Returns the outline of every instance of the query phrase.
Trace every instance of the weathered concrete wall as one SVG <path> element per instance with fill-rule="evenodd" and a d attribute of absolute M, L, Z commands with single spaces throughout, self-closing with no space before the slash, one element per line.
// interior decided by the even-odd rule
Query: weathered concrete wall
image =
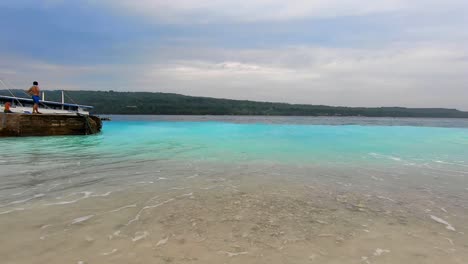
<path fill-rule="evenodd" d="M 8 114 L 0 113 L 0 136 L 15 136 L 19 133 L 20 115 L 18 114 Z"/>
<path fill-rule="evenodd" d="M 24 114 L 10 114 L 0 113 L 0 136 L 42 136 L 65 135 L 83 135 L 97 133 L 101 132 L 102 122 L 98 117 L 92 116 L 87 117 L 83 116 L 53 115 L 48 115 L 44 114 L 40 115 Z"/>

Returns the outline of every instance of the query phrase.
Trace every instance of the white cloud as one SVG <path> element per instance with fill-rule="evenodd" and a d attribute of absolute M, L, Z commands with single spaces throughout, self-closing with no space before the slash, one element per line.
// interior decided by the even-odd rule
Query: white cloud
<path fill-rule="evenodd" d="M 248 82 L 249 79 L 261 79 L 265 80 L 283 82 L 305 80 L 317 78 L 320 77 L 315 74 L 307 74 L 294 69 L 270 65 L 250 64 L 240 62 L 228 61 L 217 63 L 206 61 L 176 61 L 169 65 L 155 65 L 151 70 L 146 72 L 146 78 L 151 79 L 155 75 L 160 75 L 166 78 L 172 78 L 180 80 L 198 81 L 204 79 L 217 79 L 221 81 L 227 78 L 236 79 L 240 81 L 244 79 Z"/>
<path fill-rule="evenodd" d="M 468 85 L 468 36 L 465 29 L 468 24 L 467 17 L 457 17 L 468 9 L 468 1 L 456 0 L 437 1 L 433 0 L 340 0 L 292 0 L 288 1 L 270 0 L 235 1 L 189 0 L 142 0 L 138 1 L 122 0 L 87 0 L 92 4 L 114 9 L 123 14 L 133 16 L 138 15 L 157 23 L 219 23 L 224 22 L 247 23 L 235 28 L 248 30 L 259 21 L 275 21 L 274 25 L 284 26 L 281 30 L 292 30 L 294 34 L 302 34 L 300 30 L 294 31 L 295 23 L 280 23 L 287 20 L 391 13 L 400 15 L 387 17 L 371 16 L 366 21 L 383 22 L 386 26 L 395 24 L 395 34 L 387 37 L 385 32 L 368 31 L 363 34 L 355 32 L 363 46 L 350 45 L 347 33 L 337 47 L 330 47 L 324 42 L 303 39 L 284 43 L 298 43 L 285 48 L 286 44 L 268 43 L 259 30 L 258 40 L 265 43 L 262 48 L 251 48 L 255 44 L 246 39 L 241 48 L 226 48 L 231 38 L 225 40 L 223 34 L 212 34 L 221 42 L 202 41 L 213 36 L 193 36 L 178 32 L 173 33 L 175 38 L 180 38 L 177 45 L 163 47 L 150 41 L 141 46 L 129 46 L 127 51 L 131 54 L 144 54 L 144 58 L 132 57 L 132 65 L 123 60 L 120 64 L 78 65 L 59 64 L 15 56 L 13 52 L 3 51 L 0 57 L 0 77 L 8 80 L 19 87 L 27 88 L 33 80 L 38 80 L 45 89 L 73 89 L 176 92 L 191 95 L 299 103 L 357 106 L 455 107 L 467 110 Z M 343 34 L 343 30 L 336 30 L 337 25 L 346 28 L 346 23 L 338 19 L 330 28 L 329 34 Z M 41 7 L 65 4 L 67 1 L 52 0 L 40 2 Z M 0 5 L 27 4 L 32 0 L 22 0 L 15 2 L 4 2 Z M 203 30 L 210 31 L 212 25 L 203 25 Z M 391 21 L 396 17 L 404 21 Z M 179 25 L 178 29 L 185 29 L 185 25 Z M 361 25 L 364 32 L 367 25 Z M 374 39 L 384 39 L 376 43 Z M 159 24 L 158 29 L 165 28 Z"/>
<path fill-rule="evenodd" d="M 392 106 L 396 105 L 414 107 L 455 107 L 468 110 L 464 100 L 468 95 L 468 90 L 464 88 L 468 82 L 468 50 L 462 46 L 437 46 L 426 44 L 414 46 L 395 46 L 380 50 L 327 48 L 311 47 L 293 47 L 281 49 L 239 51 L 235 50 L 213 50 L 208 54 L 191 50 L 201 57 L 197 60 L 167 60 L 171 63 L 162 62 L 137 68 L 136 79 L 138 88 L 153 91 L 175 92 L 203 96 L 270 101 L 282 101 L 298 103 L 358 106 Z M 237 57 L 237 61 L 225 59 Z M 177 49 L 174 54 L 180 53 Z"/>
<path fill-rule="evenodd" d="M 280 48 L 240 50 L 186 47 L 184 51 L 180 48 L 165 48 L 147 56 L 151 63 L 108 65 L 86 65 L 80 66 L 64 65 L 4 56 L 0 62 L 0 75 L 20 88 L 27 88 L 33 80 L 38 80 L 44 89 L 77 89 L 166 92 L 226 98 L 313 104 L 356 106 L 446 107 L 468 110 L 466 100 L 468 93 L 466 86 L 468 82 L 468 50 L 465 45 L 420 43 L 393 45 L 382 49 L 330 48 L 307 46 Z M 194 54 L 189 59 L 185 54 Z"/>

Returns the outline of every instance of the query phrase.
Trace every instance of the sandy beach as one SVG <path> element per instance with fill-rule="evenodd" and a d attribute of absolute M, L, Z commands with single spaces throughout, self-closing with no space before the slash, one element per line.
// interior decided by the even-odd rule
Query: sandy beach
<path fill-rule="evenodd" d="M 336 184 L 305 182 L 299 179 L 286 179 L 266 177 L 261 172 L 247 174 L 215 175 L 192 174 L 169 179 L 158 177 L 157 181 L 137 183 L 125 190 L 103 191 L 77 191 L 51 199 L 36 194 L 32 200 L 10 204 L 16 207 L 9 212 L 3 207 L 0 213 L 1 245 L 0 253 L 3 263 L 461 263 L 468 259 L 468 240 L 466 236 L 466 207 L 455 215 L 450 207 L 426 207 L 423 197 L 429 198 L 429 194 L 423 190 L 419 192 L 419 200 L 403 194 L 386 197 L 374 192 L 354 192 Z M 450 222 L 445 223 L 437 216 L 450 217 Z"/>

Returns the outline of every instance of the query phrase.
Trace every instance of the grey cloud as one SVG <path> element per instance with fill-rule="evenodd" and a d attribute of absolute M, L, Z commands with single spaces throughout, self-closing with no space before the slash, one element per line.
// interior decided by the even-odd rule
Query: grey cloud
<path fill-rule="evenodd" d="M 412 46 L 391 46 L 381 50 L 311 47 L 303 46 L 278 49 L 240 50 L 195 50 L 189 47 L 187 51 L 198 55 L 184 61 L 175 54 L 180 54 L 180 48 L 172 51 L 166 47 L 164 53 L 174 55 L 158 58 L 157 52 L 153 55 L 154 63 L 136 64 L 77 66 L 57 65 L 13 59 L 15 67 L 8 67 L 8 62 L 0 63 L 0 71 L 8 69 L 11 73 L 6 77 L 24 86 L 28 85 L 30 80 L 21 80 L 22 76 L 32 76 L 41 80 L 48 80 L 45 84 L 49 87 L 72 89 L 86 89 L 175 92 L 184 94 L 227 98 L 298 103 L 355 106 L 449 107 L 468 110 L 465 99 L 468 95 L 467 83 L 468 61 L 468 51 L 464 46 L 448 45 L 421 45 Z"/>
<path fill-rule="evenodd" d="M 175 60 L 170 63 L 156 64 L 141 70 L 140 87 L 147 87 L 151 83 L 165 91 L 199 95 L 245 99 L 284 101 L 299 103 L 363 106 L 393 106 L 398 105 L 420 107 L 454 107 L 467 109 L 464 99 L 468 92 L 465 86 L 468 81 L 467 75 L 468 63 L 464 58 L 468 53 L 465 47 L 449 46 L 418 45 L 409 47 L 388 47 L 382 50 L 339 49 L 307 47 L 268 50 L 230 51 L 225 50 L 203 55 L 203 52 L 193 52 L 203 57 L 197 60 Z M 237 57 L 238 61 L 226 60 L 222 59 Z M 206 59 L 215 57 L 218 59 Z"/>
<path fill-rule="evenodd" d="M 212 22 L 218 19 L 229 19 L 244 23 L 251 23 L 251 16 L 261 20 L 296 19 L 303 16 L 311 17 L 324 15 L 319 12 L 330 7 L 329 15 L 340 16 L 386 12 L 404 14 L 401 21 L 394 21 L 394 15 L 387 18 L 399 30 L 391 41 L 380 42 L 372 47 L 364 45 L 382 37 L 385 32 L 361 36 L 362 46 L 345 44 L 338 47 L 332 47 L 322 43 L 299 42 L 295 45 L 268 45 L 261 48 L 254 48 L 247 43 L 243 48 L 227 48 L 222 45 L 192 45 L 190 39 L 182 38 L 180 45 L 169 46 L 149 44 L 142 52 L 145 58 L 135 59 L 130 63 L 73 66 L 52 64 L 46 61 L 37 61 L 17 56 L 2 56 L 0 63 L 0 75 L 23 86 L 28 86 L 30 81 L 23 78 L 43 80 L 44 85 L 51 88 L 136 91 L 158 91 L 227 98 L 298 103 L 359 106 L 451 107 L 467 110 L 468 85 L 468 36 L 464 29 L 467 24 L 466 18 L 450 17 L 467 11 L 468 2 L 456 0 L 441 1 L 378 1 L 341 1 L 293 1 L 261 0 L 249 2 L 239 11 L 230 7 L 235 1 L 198 1 L 181 0 L 171 1 L 138 1 L 133 8 L 123 9 L 130 1 L 117 0 L 113 8 L 129 15 L 139 14 L 154 22 L 168 21 L 166 15 L 154 9 L 163 6 L 170 17 L 182 18 L 172 22 L 195 23 L 199 22 L 193 12 L 202 12 Z M 288 5 L 289 9 L 282 13 L 280 8 Z"/>
<path fill-rule="evenodd" d="M 309 18 L 313 17 L 317 18 L 362 15 L 392 12 L 408 12 L 416 14 L 436 14 L 445 13 L 468 7 L 467 1 L 455 0 L 440 1 L 436 0 L 381 0 L 377 1 L 371 0 L 291 0 L 287 1 L 281 0 L 260 0 L 244 1 L 240 3 L 236 0 L 223 0 L 219 1 L 203 0 L 192 1 L 188 0 L 177 0 L 165 1 L 143 0 L 138 1 L 126 0 L 107 0 L 96 2 L 92 2 L 111 6 L 123 14 L 143 15 L 156 22 L 189 24 L 194 23 L 216 23 L 222 21 L 245 22 L 278 20 L 283 21 L 294 19 Z"/>

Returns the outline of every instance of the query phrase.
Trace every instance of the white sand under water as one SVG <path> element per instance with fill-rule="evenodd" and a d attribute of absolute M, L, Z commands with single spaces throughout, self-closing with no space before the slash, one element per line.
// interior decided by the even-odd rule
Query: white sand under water
<path fill-rule="evenodd" d="M 76 191 L 55 197 L 35 194 L 29 200 L 1 206 L 0 211 L 0 255 L 3 263 L 243 263 L 464 263 L 468 260 L 467 211 L 449 205 L 437 206 L 437 200 L 427 203 L 424 198 L 425 191 L 388 197 L 382 193 L 350 191 L 336 183 L 306 183 L 302 180 L 270 178 L 253 173 L 244 175 L 189 175 L 147 183 L 136 182 L 121 190 Z"/>

